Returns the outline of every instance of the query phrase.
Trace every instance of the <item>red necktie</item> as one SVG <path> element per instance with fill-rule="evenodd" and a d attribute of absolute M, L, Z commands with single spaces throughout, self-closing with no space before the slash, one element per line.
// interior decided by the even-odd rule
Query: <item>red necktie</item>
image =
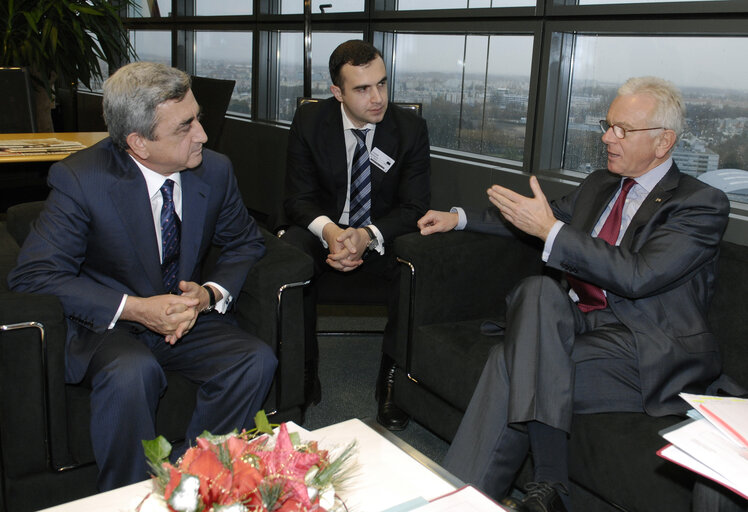
<path fill-rule="evenodd" d="M 626 178 L 623 183 L 621 191 L 597 237 L 606 241 L 611 245 L 615 245 L 620 231 L 623 207 L 627 196 L 630 190 L 636 182 L 630 178 Z M 586 313 L 593 310 L 604 309 L 607 305 L 607 299 L 601 288 L 567 274 L 567 280 L 579 298 L 578 306 L 581 311 Z"/>

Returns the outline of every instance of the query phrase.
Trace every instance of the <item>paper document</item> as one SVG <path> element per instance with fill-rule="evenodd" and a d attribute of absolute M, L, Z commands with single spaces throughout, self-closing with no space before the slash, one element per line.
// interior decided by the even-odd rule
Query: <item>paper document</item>
<path fill-rule="evenodd" d="M 729 397 L 698 395 L 680 393 L 681 397 L 713 424 L 729 438 L 743 447 L 748 448 L 748 399 Z"/>
<path fill-rule="evenodd" d="M 725 479 L 718 473 L 712 470 L 670 443 L 656 453 L 661 457 L 675 463 L 685 468 L 695 472 L 724 486 L 748 500 L 748 495 L 733 487 L 731 482 Z"/>
<path fill-rule="evenodd" d="M 730 484 L 724 484 L 742 494 L 748 494 L 748 449 L 737 445 L 706 419 L 689 420 L 661 432 L 662 436 L 671 443 L 690 456 L 719 475 Z M 702 472 L 694 468 L 696 472 Z"/>

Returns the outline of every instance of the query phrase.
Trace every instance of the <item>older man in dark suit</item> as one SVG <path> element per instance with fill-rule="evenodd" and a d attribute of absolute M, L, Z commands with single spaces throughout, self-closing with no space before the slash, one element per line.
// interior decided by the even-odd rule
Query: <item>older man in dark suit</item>
<path fill-rule="evenodd" d="M 670 155 L 684 124 L 684 107 L 679 91 L 661 79 L 647 77 L 628 80 L 620 89 L 601 125 L 608 156 L 608 169 L 593 172 L 570 195 L 548 203 L 535 177 L 529 180 L 534 197 L 526 197 L 495 184 L 487 192 L 495 208 L 483 212 L 430 212 L 419 221 L 423 235 L 456 228 L 507 235 L 505 222 L 545 241 L 543 258 L 548 266 L 566 272 L 571 292 L 549 277 L 535 277 L 522 281 L 508 297 L 506 340 L 492 350 L 478 385 L 444 463 L 453 473 L 498 498 L 506 494 L 529 448 L 533 455 L 535 479 L 521 503 L 509 499 L 506 504 L 520 510 L 568 510 L 567 438 L 573 413 L 633 411 L 659 416 L 685 411 L 687 405 L 677 396 L 680 391 L 702 392 L 722 372 L 718 348 L 705 316 L 712 295 L 720 241 L 727 223 L 729 203 L 724 193 L 680 172 Z"/>
<path fill-rule="evenodd" d="M 147 469 L 140 440 L 155 438 L 155 411 L 166 386 L 165 370 L 173 370 L 200 384 L 195 411 L 185 435 L 189 441 L 206 430 L 219 434 L 253 426 L 253 418 L 266 396 L 278 362 L 268 345 L 239 328 L 229 312 L 252 265 L 265 254 L 263 238 L 241 200 L 229 159 L 202 147 L 207 138 L 198 119 L 199 107 L 190 89 L 189 77 L 179 70 L 159 64 L 141 62 L 124 65 L 104 83 L 104 114 L 111 137 L 52 166 L 49 175 L 50 195 L 21 250 L 16 268 L 9 274 L 9 285 L 16 291 L 53 294 L 60 298 L 67 320 L 66 379 L 69 383 L 84 382 L 91 386 L 91 435 L 101 491 L 146 479 Z M 202 275 L 203 265 L 211 245 L 220 246 L 220 255 L 208 275 Z"/>
<path fill-rule="evenodd" d="M 303 249 L 315 259 L 315 277 L 329 271 L 371 273 L 395 286 L 396 263 L 390 247 L 394 237 L 417 230 L 416 222 L 428 209 L 430 198 L 430 161 L 428 133 L 425 121 L 415 114 L 388 104 L 387 77 L 381 53 L 371 44 L 358 40 L 351 40 L 340 45 L 332 54 L 329 61 L 333 98 L 301 106 L 297 111 L 289 134 L 284 211 L 290 226 L 283 236 L 285 240 Z M 385 332 L 378 389 L 379 397 L 378 420 L 386 427 L 395 430 L 404 428 L 408 418 L 390 400 L 394 344 L 392 332 L 397 295 L 393 289 L 388 305 L 389 319 Z M 307 379 L 311 403 L 320 400 L 317 386 L 316 291 L 313 283 L 306 299 Z M 361 291 L 351 288 L 352 298 Z"/>

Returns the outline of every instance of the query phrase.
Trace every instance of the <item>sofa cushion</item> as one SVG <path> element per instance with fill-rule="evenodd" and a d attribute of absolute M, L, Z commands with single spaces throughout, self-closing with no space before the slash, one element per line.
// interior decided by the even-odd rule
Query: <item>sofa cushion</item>
<path fill-rule="evenodd" d="M 420 383 L 458 409 L 465 411 L 479 378 L 491 347 L 502 340 L 502 336 L 487 336 L 480 333 L 481 320 L 469 320 L 461 322 L 454 322 L 421 326 L 414 331 L 411 372 Z"/>
<path fill-rule="evenodd" d="M 658 450 L 668 443 L 658 434 L 660 430 L 683 420 L 678 415 L 655 418 L 642 413 L 599 413 L 587 415 L 574 415 L 570 448 L 570 478 L 594 494 L 604 496 L 605 500 L 630 512 L 660 510 L 690 510 L 690 497 L 694 474 L 656 455 Z"/>

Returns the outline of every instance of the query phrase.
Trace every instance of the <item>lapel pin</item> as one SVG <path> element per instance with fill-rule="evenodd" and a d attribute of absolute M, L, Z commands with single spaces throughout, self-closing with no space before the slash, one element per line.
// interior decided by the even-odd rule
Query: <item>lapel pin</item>
<path fill-rule="evenodd" d="M 658 198 L 655 199 L 656 204 L 657 203 L 662 202 L 662 199 L 658 197 Z"/>

